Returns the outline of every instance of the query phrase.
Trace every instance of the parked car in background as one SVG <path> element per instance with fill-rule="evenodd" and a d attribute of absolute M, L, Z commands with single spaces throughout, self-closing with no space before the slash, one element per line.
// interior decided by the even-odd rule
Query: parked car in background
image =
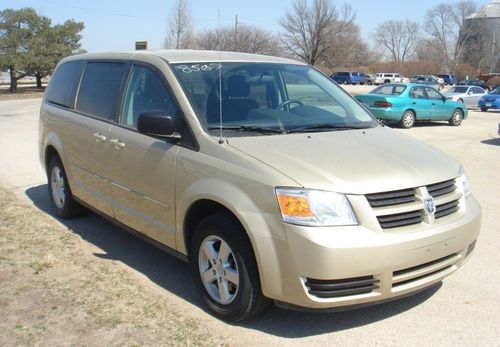
<path fill-rule="evenodd" d="M 437 76 L 443 79 L 446 86 L 447 85 L 453 85 L 457 83 L 457 79 L 455 75 L 451 74 L 438 74 Z"/>
<path fill-rule="evenodd" d="M 367 75 L 364 73 L 358 73 L 359 80 L 359 84 L 361 85 L 365 85 L 363 84 L 367 83 L 367 79 L 368 79 Z"/>
<path fill-rule="evenodd" d="M 439 83 L 437 80 L 431 77 L 427 76 L 421 76 L 417 78 L 412 82 L 414 83 L 427 85 L 435 88 L 439 90 L 441 90 L 444 88 L 444 84 Z"/>
<path fill-rule="evenodd" d="M 369 85 L 373 85 L 375 82 L 375 78 L 376 80 L 377 76 L 376 74 L 366 74 L 367 78 L 366 84 Z"/>
<path fill-rule="evenodd" d="M 386 83 L 407 83 L 411 81 L 406 77 L 402 76 L 398 73 L 377 73 L 377 77 L 375 79 L 373 84 L 378 85 Z"/>
<path fill-rule="evenodd" d="M 356 98 L 367 106 L 375 117 L 379 119 L 397 121 L 405 128 L 411 128 L 418 120 L 432 120 L 439 121 L 444 120 L 448 121 L 450 125 L 455 126 L 460 125 L 463 119 L 467 118 L 467 109 L 464 104 L 448 99 L 432 87 L 418 84 L 411 83 L 409 84 L 385 84 L 376 88 L 367 94 L 357 95 Z"/>
<path fill-rule="evenodd" d="M 438 81 L 438 83 L 444 86 L 445 84 L 445 83 L 444 79 L 436 75 L 427 75 L 427 77 L 429 77 L 433 78 Z"/>
<path fill-rule="evenodd" d="M 478 107 L 484 112 L 488 111 L 490 109 L 500 109 L 500 87 L 497 87 L 488 94 L 481 97 L 478 103 Z"/>
<path fill-rule="evenodd" d="M 463 103 L 468 107 L 477 107 L 479 101 L 483 96 L 488 95 L 488 92 L 484 89 L 480 87 L 474 86 L 466 86 L 458 85 L 451 88 L 446 92 L 442 94 L 451 100 Z"/>
<path fill-rule="evenodd" d="M 477 86 L 489 91 L 491 89 L 483 82 L 485 81 L 477 80 L 462 80 L 457 83 L 457 85 L 464 85 L 473 86 Z"/>
<path fill-rule="evenodd" d="M 337 83 L 347 85 L 352 84 L 354 85 L 360 83 L 360 78 L 358 73 L 356 72 L 335 72 L 329 77 L 332 79 Z"/>

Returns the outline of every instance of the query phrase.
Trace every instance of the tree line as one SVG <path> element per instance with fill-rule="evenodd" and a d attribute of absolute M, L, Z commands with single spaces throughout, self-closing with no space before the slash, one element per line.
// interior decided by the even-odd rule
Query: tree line
<path fill-rule="evenodd" d="M 279 34 L 251 25 L 235 22 L 235 25 L 195 32 L 188 0 L 177 0 L 172 8 L 164 47 L 176 49 L 189 48 L 215 50 L 225 50 L 286 56 L 300 59 L 311 65 L 330 70 L 341 68 L 374 65 L 389 61 L 398 66 L 405 65 L 420 66 L 426 69 L 440 69 L 455 73 L 464 61 L 465 48 L 473 42 L 476 46 L 467 51 L 467 61 L 477 73 L 485 65 L 485 61 L 491 48 L 487 42 L 478 43 L 477 34 L 473 40 L 468 40 L 484 28 L 465 26 L 466 18 L 479 11 L 478 5 L 472 0 L 462 0 L 453 4 L 439 3 L 426 11 L 423 24 L 407 19 L 389 20 L 378 24 L 371 36 L 371 45 L 361 37 L 359 27 L 356 21 L 356 14 L 348 4 L 338 5 L 332 0 L 295 0 L 279 21 Z"/>
<path fill-rule="evenodd" d="M 9 71 L 10 78 L 10 91 L 15 93 L 19 80 L 27 76 L 35 76 L 38 89 L 42 87 L 42 79 L 51 74 L 58 62 L 63 58 L 72 54 L 83 52 L 81 48 L 82 31 L 84 27 L 84 23 L 68 20 L 62 24 L 52 25 L 50 18 L 38 15 L 33 8 L 24 8 L 19 10 L 7 9 L 0 11 L 0 69 Z"/>

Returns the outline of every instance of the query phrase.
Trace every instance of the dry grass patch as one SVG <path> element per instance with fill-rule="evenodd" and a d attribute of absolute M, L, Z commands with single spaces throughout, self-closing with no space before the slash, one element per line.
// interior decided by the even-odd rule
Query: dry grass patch
<path fill-rule="evenodd" d="M 166 296 L 143 283 L 139 283 L 132 271 L 117 262 L 95 257 L 84 245 L 85 241 L 46 214 L 18 201 L 11 192 L 0 187 L 0 287 L 0 346 L 27 345 L 215 345 L 226 344 L 219 336 L 215 337 L 202 322 L 186 314 L 183 309 L 170 302 Z"/>

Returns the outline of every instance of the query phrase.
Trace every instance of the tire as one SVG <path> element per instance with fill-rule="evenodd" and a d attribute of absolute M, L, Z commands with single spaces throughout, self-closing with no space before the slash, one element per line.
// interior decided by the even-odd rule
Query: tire
<path fill-rule="evenodd" d="M 416 121 L 416 117 L 414 112 L 412 110 L 408 110 L 406 111 L 405 111 L 400 121 L 400 124 L 402 127 L 407 129 L 413 127 Z"/>
<path fill-rule="evenodd" d="M 459 126 L 462 122 L 464 113 L 463 112 L 461 109 L 456 109 L 449 120 L 449 124 L 452 126 Z"/>
<path fill-rule="evenodd" d="M 364 85 L 365 83 L 364 82 L 360 82 L 360 85 Z"/>
<path fill-rule="evenodd" d="M 482 107 L 479 109 L 483 112 L 487 112 L 488 110 L 488 108 L 486 107 Z"/>
<path fill-rule="evenodd" d="M 344 85 L 348 85 L 349 84 L 348 80 L 344 80 L 343 83 Z"/>
<path fill-rule="evenodd" d="M 77 216 L 83 211 L 83 207 L 76 202 L 73 197 L 64 168 L 60 159 L 57 155 L 51 158 L 51 159 L 47 168 L 48 188 L 49 198 L 54 209 L 58 217 L 65 219 L 69 219 Z"/>
<path fill-rule="evenodd" d="M 367 81 L 367 85 L 371 85 L 370 86 L 373 84 L 372 81 Z"/>
<path fill-rule="evenodd" d="M 238 322 L 249 319 L 263 311 L 271 301 L 263 296 L 261 289 L 257 265 L 250 243 L 241 225 L 227 214 L 216 214 L 203 219 L 197 226 L 191 243 L 190 254 L 190 260 L 196 281 L 200 289 L 204 301 L 212 313 L 219 318 L 227 321 Z M 221 246 L 225 249 L 226 256 L 219 258 Z M 220 282 L 226 290 L 220 291 Z"/>

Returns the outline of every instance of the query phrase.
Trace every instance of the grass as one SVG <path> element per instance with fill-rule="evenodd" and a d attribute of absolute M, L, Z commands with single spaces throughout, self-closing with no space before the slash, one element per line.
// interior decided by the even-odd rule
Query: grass
<path fill-rule="evenodd" d="M 7 100 L 29 99 L 32 98 L 42 98 L 45 91 L 45 88 L 41 89 L 37 89 L 36 87 L 28 87 L 20 85 L 19 84 L 17 92 L 11 93 L 8 88 L 0 88 L 0 101 Z"/>
<path fill-rule="evenodd" d="M 0 187 L 0 267 L 0 279 L 2 286 L 0 293 L 0 346 L 27 345 L 181 345 L 208 346 L 226 344 L 226 340 L 218 334 L 215 338 L 207 327 L 194 317 L 190 317 L 180 305 L 171 303 L 166 294 L 147 281 L 139 281 L 137 274 L 121 263 L 100 258 L 94 256 L 95 246 L 88 244 L 70 230 L 46 214 L 21 202 L 9 191 Z"/>

